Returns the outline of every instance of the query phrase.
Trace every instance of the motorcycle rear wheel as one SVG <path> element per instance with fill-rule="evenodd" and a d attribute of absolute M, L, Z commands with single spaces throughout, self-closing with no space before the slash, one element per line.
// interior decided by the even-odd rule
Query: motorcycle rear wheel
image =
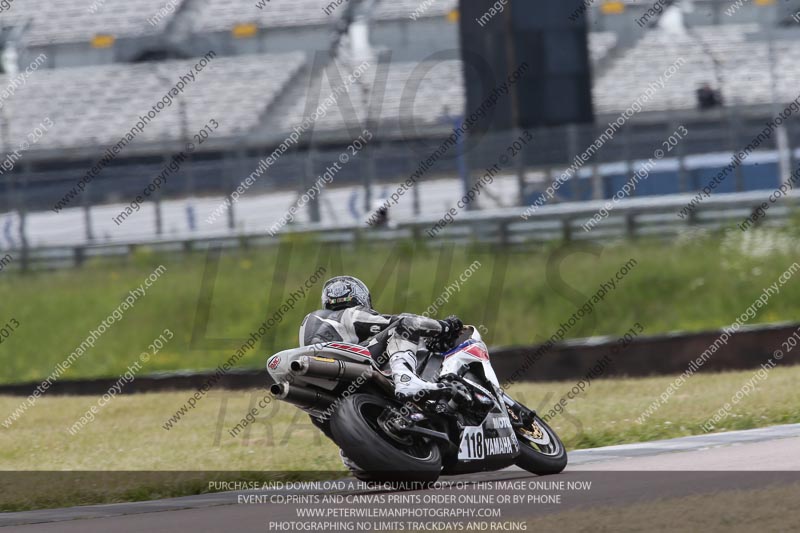
<path fill-rule="evenodd" d="M 331 417 L 330 426 L 335 441 L 342 449 L 345 455 L 365 471 L 364 479 L 380 481 L 412 481 L 431 482 L 437 480 L 441 472 L 442 460 L 440 450 L 435 443 L 417 436 L 403 437 L 407 442 L 398 442 L 398 436 L 387 433 L 378 421 L 379 417 L 393 404 L 387 399 L 368 394 L 355 394 L 343 400 Z"/>

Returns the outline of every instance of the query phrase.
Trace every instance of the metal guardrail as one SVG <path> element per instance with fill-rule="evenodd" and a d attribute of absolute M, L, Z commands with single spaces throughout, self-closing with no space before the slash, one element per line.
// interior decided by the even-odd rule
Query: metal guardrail
<path fill-rule="evenodd" d="M 29 249 L 26 255 L 21 249 L 6 252 L 14 259 L 5 269 L 42 269 L 78 267 L 95 257 L 127 257 L 142 248 L 158 252 L 193 252 L 217 247 L 233 248 L 277 245 L 283 236 L 313 236 L 318 242 L 348 244 L 363 242 L 409 239 L 456 242 L 479 242 L 513 245 L 559 241 L 600 240 L 647 237 L 663 238 L 674 237 L 692 229 L 716 230 L 735 227 L 769 198 L 770 190 L 730 193 L 704 199 L 689 216 L 682 219 L 677 215 L 696 195 L 686 194 L 622 200 L 611 209 L 608 216 L 590 231 L 585 231 L 582 226 L 610 201 L 604 200 L 546 205 L 524 219 L 525 207 L 459 212 L 453 221 L 432 238 L 426 233 L 440 220 L 424 216 L 412 222 L 404 222 L 389 228 L 375 228 L 365 225 L 297 225 L 273 238 L 263 233 L 244 233 L 188 239 L 157 239 L 76 246 L 48 246 Z M 763 225 L 776 226 L 783 224 L 800 202 L 800 197 L 789 196 L 769 208 L 768 215 L 758 222 Z"/>

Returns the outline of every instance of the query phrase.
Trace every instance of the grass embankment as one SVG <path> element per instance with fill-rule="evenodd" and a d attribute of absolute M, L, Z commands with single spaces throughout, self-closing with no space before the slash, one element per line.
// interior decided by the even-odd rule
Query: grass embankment
<path fill-rule="evenodd" d="M 336 248 L 301 242 L 279 248 L 223 252 L 206 307 L 200 288 L 206 266 L 206 254 L 156 256 L 143 251 L 129 261 L 95 261 L 80 269 L 25 275 L 3 273 L 0 277 L 0 328 L 13 318 L 21 325 L 0 345 L 0 384 L 44 379 L 161 263 L 167 268 L 161 278 L 60 377 L 119 377 L 166 327 L 176 335 L 141 371 L 215 368 L 224 362 L 261 323 L 276 312 L 320 266 L 326 268 L 325 277 L 346 273 L 358 276 L 372 287 L 376 307 L 384 313 L 425 311 L 475 262 L 471 276 L 438 307 L 437 316 L 456 314 L 469 323 L 486 325 L 489 345 L 532 344 L 546 339 L 630 259 L 636 263 L 589 315 L 565 334 L 569 338 L 600 334 L 622 334 L 638 321 L 648 334 L 679 330 L 695 331 L 728 325 L 799 256 L 791 236 L 781 235 L 775 244 L 754 229 L 743 237 L 705 237 L 673 243 L 649 242 L 507 250 L 481 247 L 431 248 L 408 243 Z M 320 280 L 267 332 L 263 340 L 236 364 L 242 368 L 260 368 L 270 353 L 296 345 L 297 329 L 304 315 L 319 306 Z M 796 320 L 800 317 L 800 280 L 791 280 L 749 324 Z"/>
<path fill-rule="evenodd" d="M 0 510 L 146 499 L 207 491 L 207 479 L 216 479 L 212 471 L 260 471 L 262 479 L 306 479 L 331 477 L 337 471 L 344 473 L 335 446 L 312 427 L 306 416 L 294 407 L 276 401 L 262 411 L 258 422 L 236 438 L 228 433 L 265 392 L 218 391 L 199 403 L 198 407 L 168 432 L 161 425 L 188 396 L 185 392 L 120 396 L 103 409 L 94 421 L 73 437 L 66 429 L 96 401 L 96 397 L 45 397 L 8 431 L 0 431 L 0 470 L 169 471 L 194 471 L 196 476 L 167 476 L 155 482 L 153 477 L 128 475 L 100 483 L 97 476 L 87 475 L 85 483 L 59 484 L 51 474 L 43 478 L 46 482 L 27 487 L 14 486 L 13 476 L 0 476 Z M 704 433 L 700 426 L 731 398 L 753 375 L 748 371 L 717 374 L 696 374 L 658 411 L 640 425 L 634 420 L 675 378 L 669 376 L 644 379 L 599 380 L 566 406 L 565 413 L 550 421 L 569 449 L 582 448 Z M 730 416 L 717 426 L 719 431 L 800 422 L 800 367 L 777 368 L 734 408 Z M 568 382 L 532 384 L 518 384 L 509 389 L 513 397 L 543 412 L 575 384 Z M 19 404 L 19 397 L 0 397 L 0 412 L 10 411 Z M 222 479 L 233 482 L 237 476 L 226 475 Z"/>

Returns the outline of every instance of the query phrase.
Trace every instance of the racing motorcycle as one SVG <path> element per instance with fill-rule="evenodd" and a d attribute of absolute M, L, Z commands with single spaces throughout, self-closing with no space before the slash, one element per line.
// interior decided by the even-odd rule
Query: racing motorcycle
<path fill-rule="evenodd" d="M 559 437 L 536 413 L 505 394 L 490 363 L 488 350 L 476 328 L 465 325 L 449 350 L 442 353 L 421 348 L 418 353 L 418 373 L 423 379 L 445 383 L 444 393 L 435 398 L 424 396 L 402 401 L 396 398 L 391 380 L 365 346 L 340 342 L 329 342 L 283 351 L 268 358 L 267 370 L 276 383 L 269 389 L 276 398 L 299 407 L 311 415 L 312 421 L 336 443 L 347 457 L 360 468 L 353 473 L 361 480 L 435 481 L 440 476 L 501 469 L 514 464 L 532 473 L 546 475 L 560 473 L 567 465 L 567 454 Z"/>

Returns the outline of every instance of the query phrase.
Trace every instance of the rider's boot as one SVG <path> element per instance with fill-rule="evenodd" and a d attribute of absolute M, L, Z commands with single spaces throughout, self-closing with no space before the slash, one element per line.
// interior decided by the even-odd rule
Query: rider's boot
<path fill-rule="evenodd" d="M 442 383 L 434 383 L 421 379 L 415 372 L 417 361 L 416 356 L 410 351 L 402 351 L 394 354 L 390 357 L 389 362 L 393 378 L 396 396 L 401 400 L 414 399 L 420 399 L 423 397 L 435 396 L 447 392 L 447 386 Z"/>

